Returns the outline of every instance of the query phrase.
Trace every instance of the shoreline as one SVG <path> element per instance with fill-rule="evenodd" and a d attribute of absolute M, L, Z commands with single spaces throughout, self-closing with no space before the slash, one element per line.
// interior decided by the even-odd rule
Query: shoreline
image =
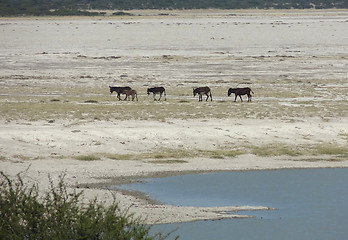
<path fill-rule="evenodd" d="M 107 189 L 107 186 L 135 182 L 143 178 L 149 178 L 223 171 L 246 171 L 313 168 L 348 168 L 348 162 L 347 158 L 338 158 L 328 155 L 304 156 L 259 156 L 251 154 L 243 154 L 232 157 L 213 158 L 209 157 L 184 157 L 180 160 L 169 158 L 158 159 L 154 158 L 120 160 L 103 157 L 97 160 L 78 160 L 73 157 L 74 153 L 93 154 L 94 147 L 80 142 L 97 141 L 100 152 L 112 149 L 116 142 L 123 142 L 121 138 L 122 134 L 117 130 L 107 138 L 103 137 L 104 129 L 108 129 L 113 125 L 122 125 L 121 129 L 136 126 L 134 139 L 142 139 L 128 144 L 120 144 L 120 146 L 129 145 L 124 151 L 137 151 L 145 154 L 147 147 L 143 147 L 155 141 L 164 142 L 162 137 L 167 139 L 168 131 L 174 134 L 171 139 L 173 148 L 177 143 L 176 134 L 180 135 L 181 143 L 191 150 L 195 145 L 191 145 L 195 140 L 195 135 L 187 132 L 188 138 L 184 137 L 180 130 L 183 126 L 187 130 L 196 132 L 195 127 L 187 128 L 186 121 L 177 121 L 169 123 L 146 121 L 97 122 L 81 123 L 69 128 L 66 121 L 49 125 L 44 122 L 32 122 L 26 125 L 13 122 L 1 124 L 1 137 L 2 154 L 0 164 L 0 169 L 11 177 L 21 172 L 26 181 L 39 184 L 40 191 L 46 191 L 49 185 L 48 176 L 56 183 L 61 175 L 65 175 L 64 180 L 71 190 L 82 190 L 84 202 L 96 198 L 107 205 L 116 199 L 122 209 L 126 209 L 137 218 L 144 218 L 146 223 L 153 224 L 207 220 L 213 220 L 229 218 L 252 217 L 244 215 L 240 207 L 232 206 L 221 208 L 180 207 L 160 204 L 148 198 L 146 194 Z M 211 119 L 201 122 L 197 121 L 194 125 L 198 128 L 206 127 L 210 131 L 214 131 L 210 135 L 214 136 L 210 141 L 217 143 L 226 138 L 221 133 L 221 128 L 227 127 L 222 120 Z M 337 138 L 344 128 L 344 121 L 339 129 L 334 123 L 329 121 L 324 129 L 326 140 Z M 150 130 L 157 132 L 151 138 L 143 139 L 142 134 L 148 132 L 149 125 L 158 127 Z M 247 210 L 271 210 L 273 206 L 248 206 Z M 274 135 L 262 135 L 262 142 L 272 142 L 276 139 Z M 251 129 L 254 133 L 254 143 L 258 143 L 257 136 L 262 128 L 256 128 L 260 130 Z M 323 137 L 322 132 L 318 132 L 318 136 L 312 135 L 313 140 L 320 142 Z M 210 143 L 202 142 L 199 148 L 211 148 Z M 21 148 L 27 155 L 12 155 Z M 74 145 L 75 134 L 78 134 L 79 147 Z M 330 130 L 335 126 L 336 132 L 328 133 L 325 129 Z M 54 145 L 50 146 L 52 139 L 45 135 L 54 136 Z M 64 147 L 67 140 L 70 139 L 70 148 Z M 277 124 L 280 130 L 283 122 L 277 120 Z M 247 135 L 250 129 L 248 128 L 243 130 Z M 56 154 L 59 145 L 61 155 Z M 313 133 L 317 130 L 311 123 Z M 319 125 L 322 129 L 324 123 L 320 121 Z M 239 125 L 239 132 L 243 129 L 243 125 Z M 236 213 L 232 215 L 226 209 Z M 254 119 L 255 124 L 261 124 Z M 273 119 L 269 124 L 275 124 Z M 118 153 L 123 149 L 117 148 Z M 301 123 L 294 123 L 299 127 Z M 294 136 L 293 143 L 298 136 Z M 97 136 L 102 136 L 98 141 Z M 36 137 L 35 132 L 40 134 Z M 49 150 L 46 154 L 44 149 Z M 320 140 L 315 140 L 317 136 Z"/>
<path fill-rule="evenodd" d="M 148 224 L 161 224 L 207 220 L 215 220 L 241 218 L 251 218 L 254 216 L 243 214 L 243 211 L 268 211 L 275 210 L 270 206 L 236 206 L 214 207 L 195 207 L 166 205 L 149 198 L 146 193 L 138 192 L 134 192 L 108 188 L 112 185 L 126 184 L 140 181 L 147 178 L 158 178 L 170 176 L 177 176 L 187 174 L 196 174 L 212 172 L 253 171 L 258 171 L 295 169 L 336 168 L 348 168 L 348 160 L 337 162 L 321 161 L 320 164 L 297 161 L 295 165 L 288 165 L 294 160 L 282 160 L 275 158 L 257 158 L 258 166 L 238 167 L 227 169 L 220 160 L 214 162 L 214 164 L 221 164 L 221 167 L 211 170 L 194 170 L 170 171 L 171 166 L 167 166 L 158 171 L 144 166 L 137 166 L 144 171 L 141 174 L 133 173 L 126 174 L 115 178 L 109 175 L 113 175 L 112 171 L 91 171 L 92 168 L 98 169 L 98 166 L 104 165 L 105 170 L 114 164 L 115 160 L 105 162 L 103 161 L 88 162 L 85 167 L 75 162 L 79 160 L 67 160 L 63 163 L 58 165 L 52 160 L 44 161 L 48 165 L 56 165 L 50 169 L 39 160 L 25 163 L 15 163 L 18 172 L 10 171 L 6 171 L 6 167 L 13 166 L 12 162 L 1 161 L 0 166 L 2 170 L 14 178 L 21 171 L 24 181 L 28 181 L 28 184 L 37 183 L 40 187 L 40 191 L 44 192 L 48 190 L 48 175 L 56 184 L 60 176 L 64 175 L 64 181 L 67 185 L 69 189 L 83 192 L 82 199 L 84 203 L 96 198 L 101 202 L 107 205 L 115 200 L 119 203 L 120 208 L 133 215 L 135 218 L 142 219 Z M 130 161 L 125 165 L 139 165 L 138 161 Z M 89 174 L 89 176 L 77 177 L 80 172 Z M 191 159 L 187 159 L 188 162 L 195 161 L 194 165 L 199 165 L 196 160 Z M 278 167 L 268 165 L 277 162 Z M 246 156 L 241 156 L 240 161 Z M 58 173 L 57 168 L 62 170 Z M 234 211 L 234 215 L 229 213 Z M 264 164 L 269 167 L 262 166 Z"/>

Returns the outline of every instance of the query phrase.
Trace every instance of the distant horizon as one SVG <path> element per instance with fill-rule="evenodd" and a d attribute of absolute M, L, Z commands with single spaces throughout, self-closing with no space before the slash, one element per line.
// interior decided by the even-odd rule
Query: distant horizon
<path fill-rule="evenodd" d="M 180 0 L 163 0 L 159 1 L 153 0 L 131 0 L 126 2 L 118 0 L 67 0 L 63 2 L 56 0 L 19 0 L 15 2 L 11 0 L 2 0 L 0 3 L 0 16 L 88 16 L 101 16 L 105 14 L 104 11 L 111 10 L 122 12 L 116 12 L 115 15 L 123 15 L 122 11 L 137 10 L 195 10 L 212 9 L 233 10 L 240 9 L 244 10 L 251 9 L 269 10 L 274 9 L 278 9 L 282 10 L 289 9 L 348 9 L 348 0 L 313 0 L 309 2 L 302 0 L 287 1 L 283 0 L 247 0 L 243 1 L 231 0 L 190 0 L 186 1 Z"/>

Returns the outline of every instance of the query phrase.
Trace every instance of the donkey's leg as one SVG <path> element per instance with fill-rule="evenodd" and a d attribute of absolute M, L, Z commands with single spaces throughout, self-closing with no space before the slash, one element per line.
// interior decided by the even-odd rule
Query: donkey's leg
<path fill-rule="evenodd" d="M 243 102 L 242 97 L 242 95 L 239 95 L 239 96 L 241 100 L 241 102 Z"/>
<path fill-rule="evenodd" d="M 237 96 L 235 93 L 235 98 L 234 102 L 236 102 Z"/>
<path fill-rule="evenodd" d="M 156 100 L 156 93 L 153 93 L 153 96 L 155 102 Z"/>
<path fill-rule="evenodd" d="M 164 94 L 165 100 L 166 102 L 166 92 L 164 90 Z"/>
<path fill-rule="evenodd" d="M 210 91 L 210 96 L 212 102 L 212 95 Z"/>
<path fill-rule="evenodd" d="M 160 92 L 160 96 L 158 100 L 159 102 L 162 96 L 162 92 Z"/>

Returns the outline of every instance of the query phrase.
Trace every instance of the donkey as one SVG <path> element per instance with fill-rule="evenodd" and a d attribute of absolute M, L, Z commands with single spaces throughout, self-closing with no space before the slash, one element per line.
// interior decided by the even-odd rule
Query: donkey
<path fill-rule="evenodd" d="M 207 87 L 203 87 L 193 88 L 193 94 L 195 97 L 197 93 L 199 96 L 199 101 L 202 101 L 202 96 L 204 93 L 207 97 L 206 100 L 207 102 L 210 96 L 211 102 L 212 100 L 212 94 L 210 88 L 206 86 Z"/>
<path fill-rule="evenodd" d="M 165 88 L 163 87 L 152 87 L 154 88 L 148 88 L 147 91 L 148 96 L 152 91 L 153 95 L 154 101 L 156 101 L 156 98 L 155 97 L 158 92 L 160 95 L 159 99 L 158 100 L 159 102 L 162 96 L 162 94 L 164 94 L 165 100 L 166 102 L 166 95 Z"/>
<path fill-rule="evenodd" d="M 251 102 L 251 96 L 250 92 L 255 93 L 248 87 L 244 87 L 246 88 L 229 88 L 228 92 L 228 96 L 230 96 L 232 92 L 233 93 L 235 94 L 235 99 L 234 101 L 235 103 L 238 95 L 243 103 L 242 97 L 240 96 L 245 95 L 249 96 L 248 97 L 248 102 Z"/>
<path fill-rule="evenodd" d="M 117 97 L 120 101 L 121 100 L 120 98 L 120 94 L 125 94 L 126 89 L 127 90 L 131 90 L 132 89 L 128 86 L 124 87 L 113 87 L 109 86 L 111 95 L 114 91 L 117 93 Z"/>
<path fill-rule="evenodd" d="M 126 90 L 125 89 L 124 94 L 126 94 L 126 96 L 124 100 L 126 100 L 128 97 L 128 101 L 130 96 L 132 97 L 132 101 L 134 101 L 135 97 L 137 102 L 138 101 L 137 92 L 136 90 L 132 89 L 128 90 Z"/>

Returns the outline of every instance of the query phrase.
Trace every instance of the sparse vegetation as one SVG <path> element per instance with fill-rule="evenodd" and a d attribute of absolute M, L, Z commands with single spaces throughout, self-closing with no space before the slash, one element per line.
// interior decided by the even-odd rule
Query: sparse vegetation
<path fill-rule="evenodd" d="M 187 161 L 183 160 L 153 160 L 148 162 L 151 162 L 149 163 L 158 164 L 172 164 L 183 163 L 187 163 Z"/>
<path fill-rule="evenodd" d="M 18 180 L 12 180 L 1 171 L 0 176 L 0 239 L 101 239 L 135 239 L 139 240 L 144 239 L 150 240 L 155 239 L 164 239 L 168 237 L 161 234 L 150 236 L 149 231 L 151 227 L 143 223 L 140 219 L 136 219 L 126 212 L 121 210 L 115 200 L 109 207 L 95 199 L 86 204 L 82 202 L 83 192 L 69 191 L 64 181 L 64 175 L 60 177 L 60 180 L 56 186 L 50 179 L 50 187 L 47 193 L 41 196 L 37 185 L 27 186 L 19 174 Z"/>
<path fill-rule="evenodd" d="M 285 145 L 286 144 L 275 143 L 277 144 L 271 144 L 260 146 L 256 146 L 252 147 L 251 152 L 252 154 L 260 156 L 280 156 L 284 155 L 295 156 L 302 155 L 302 152 L 301 152 L 293 147 Z"/>
<path fill-rule="evenodd" d="M 151 163 L 185 163 L 185 158 L 216 158 L 220 159 L 237 157 L 244 154 L 251 154 L 264 157 L 281 156 L 288 156 L 292 157 L 303 156 L 310 156 L 329 155 L 333 158 L 340 159 L 348 157 L 348 147 L 326 143 L 314 145 L 289 145 L 282 143 L 272 143 L 259 146 L 251 145 L 245 145 L 233 150 L 229 149 L 203 150 L 201 149 L 189 149 L 161 148 L 149 153 L 129 154 L 96 153 L 92 155 L 87 155 L 75 156 L 75 159 L 87 161 L 99 160 L 103 157 L 115 160 L 150 160 Z"/>
<path fill-rule="evenodd" d="M 252 103 L 247 106 L 240 104 L 237 109 L 231 102 L 213 102 L 208 104 L 203 108 L 195 103 L 193 104 L 194 99 L 183 102 L 176 100 L 169 100 L 165 103 L 161 103 L 154 105 L 148 104 L 148 99 L 142 99 L 137 102 L 116 102 L 111 99 L 104 101 L 102 99 L 93 101 L 83 100 L 84 102 L 93 104 L 81 104 L 75 101 L 39 101 L 31 101 L 25 102 L 17 100 L 1 104 L 0 111 L 3 117 L 11 120 L 22 119 L 32 121 L 38 120 L 59 118 L 72 119 L 94 119 L 107 120 L 111 119 L 124 120 L 134 119 L 137 120 L 164 120 L 168 118 L 189 119 L 218 117 L 223 119 L 231 116 L 230 109 L 233 109 L 233 117 L 240 117 L 261 119 L 268 118 L 282 118 L 315 117 L 321 109 L 329 109 L 326 111 L 322 111 L 322 118 L 327 117 L 344 116 L 348 113 L 342 105 L 347 103 L 343 102 L 338 102 L 336 106 L 330 103 L 321 102 L 306 108 L 294 106 L 285 106 L 281 105 L 277 102 L 260 103 L 256 104 Z M 333 108 L 340 108 L 340 111 L 333 110 L 329 110 Z M 264 112 L 261 108 L 265 108 Z"/>
<path fill-rule="evenodd" d="M 96 100 L 86 100 L 85 103 L 98 103 L 98 101 Z"/>
<path fill-rule="evenodd" d="M 95 155 L 81 155 L 73 157 L 78 160 L 85 161 L 91 161 L 100 160 L 100 157 Z"/>
<path fill-rule="evenodd" d="M 328 155 L 335 156 L 343 158 L 344 157 L 348 157 L 348 148 L 346 145 L 345 147 L 332 144 L 320 144 L 316 146 L 315 146 L 313 150 L 313 155 Z"/>
<path fill-rule="evenodd" d="M 295 157 L 296 156 L 317 156 L 328 155 L 335 159 L 342 159 L 348 156 L 348 146 L 343 146 L 326 143 L 314 145 L 303 145 L 299 146 L 295 145 L 289 145 L 278 143 L 269 144 L 260 146 L 252 146 L 250 150 L 252 154 L 260 156 L 282 156 L 286 155 Z"/>
<path fill-rule="evenodd" d="M 227 97 L 227 87 L 222 86 L 213 88 L 213 102 L 198 104 L 197 99 L 192 96 L 190 87 L 168 87 L 169 94 L 167 101 L 154 102 L 152 98 L 144 95 L 146 90 L 144 87 L 134 86 L 138 91 L 139 102 L 125 101 L 118 101 L 114 95 L 110 95 L 107 88 L 85 88 L 81 86 L 73 88 L 58 86 L 51 86 L 51 91 L 63 94 L 58 98 L 39 96 L 40 92 L 45 92 L 46 85 L 40 86 L 28 86 L 22 90 L 23 97 L 19 98 L 14 94 L 15 88 L 0 89 L 0 93 L 7 94 L 0 97 L 1 104 L 0 109 L 3 118 L 11 120 L 19 119 L 32 121 L 58 118 L 69 119 L 130 120 L 156 120 L 165 121 L 172 118 L 180 119 L 215 118 L 223 119 L 232 117 L 239 118 L 265 119 L 269 118 L 294 119 L 319 116 L 325 118 L 346 117 L 348 113 L 346 100 L 333 101 L 316 97 L 312 97 L 303 101 L 301 97 L 316 96 L 321 96 L 320 89 L 313 89 L 312 85 L 301 86 L 301 96 L 293 92 L 292 87 L 272 86 L 272 93 L 265 87 L 261 88 L 253 87 L 255 94 L 252 103 L 233 103 L 233 97 Z M 339 88 L 328 88 L 325 94 L 331 98 L 337 95 L 337 91 L 343 91 Z M 342 84 L 339 79 L 335 80 L 330 79 L 326 82 L 338 85 Z M 326 83 L 325 80 L 318 80 L 312 79 L 312 83 Z M 82 92 L 94 95 L 92 100 L 90 96 L 78 94 Z M 266 86 L 271 83 L 260 80 L 262 85 Z M 294 87 L 298 85 L 295 81 Z"/>
<path fill-rule="evenodd" d="M 134 159 L 134 155 L 130 154 L 113 154 L 108 153 L 104 154 L 101 154 L 105 157 L 109 159 L 116 160 L 132 160 Z"/>
<path fill-rule="evenodd" d="M 113 154 L 101 154 L 110 159 L 121 160 L 151 160 L 151 162 L 169 161 L 172 163 L 181 163 L 185 161 L 180 160 L 186 158 L 199 158 L 203 157 L 208 158 L 217 158 L 234 157 L 243 154 L 247 152 L 240 150 L 216 150 L 184 149 L 166 148 L 162 148 L 150 153 L 132 154 L 119 155 Z M 151 159 L 156 159 L 152 160 Z"/>

